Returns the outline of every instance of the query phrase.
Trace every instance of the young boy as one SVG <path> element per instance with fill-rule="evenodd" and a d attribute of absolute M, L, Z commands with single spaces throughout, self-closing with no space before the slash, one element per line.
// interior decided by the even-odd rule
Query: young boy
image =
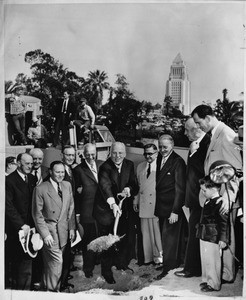
<path fill-rule="evenodd" d="M 216 203 L 220 196 L 219 192 L 221 185 L 213 182 L 208 175 L 199 180 L 201 190 L 207 200 L 205 201 L 197 231 L 197 237 L 200 238 L 200 248 L 202 268 L 202 282 L 200 285 L 202 293 L 203 292 L 219 291 L 221 287 L 221 260 L 222 250 L 227 246 L 228 240 L 228 214 L 221 215 L 219 211 L 221 205 L 221 201 Z"/>

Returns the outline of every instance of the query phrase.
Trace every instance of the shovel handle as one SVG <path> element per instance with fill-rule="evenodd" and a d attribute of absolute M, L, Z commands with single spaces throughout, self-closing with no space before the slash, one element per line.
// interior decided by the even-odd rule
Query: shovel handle
<path fill-rule="evenodd" d="M 113 231 L 113 235 L 117 235 L 117 229 L 120 217 L 120 215 L 118 212 L 115 218 L 114 226 Z M 117 194 L 117 198 L 119 199 L 118 195 L 119 196 L 121 196 L 121 199 L 119 203 L 119 207 L 121 210 L 123 202 L 126 197 L 125 194 L 123 197 L 122 194 Z"/>

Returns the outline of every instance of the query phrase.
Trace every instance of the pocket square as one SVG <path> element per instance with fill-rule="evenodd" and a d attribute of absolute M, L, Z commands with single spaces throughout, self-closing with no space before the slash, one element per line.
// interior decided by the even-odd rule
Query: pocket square
<path fill-rule="evenodd" d="M 171 175 L 170 171 L 169 173 L 168 171 L 167 175 Z"/>

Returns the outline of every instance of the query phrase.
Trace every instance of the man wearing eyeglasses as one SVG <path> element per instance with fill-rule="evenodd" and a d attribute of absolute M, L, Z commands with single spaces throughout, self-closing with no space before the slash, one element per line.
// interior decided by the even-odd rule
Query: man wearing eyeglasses
<path fill-rule="evenodd" d="M 163 254 L 163 266 L 162 273 L 155 278 L 159 280 L 168 274 L 168 271 L 178 267 L 180 265 L 181 259 L 180 255 L 183 242 L 183 234 L 182 230 L 185 217 L 182 208 L 184 204 L 185 196 L 186 172 L 186 166 L 184 161 L 174 150 L 174 140 L 170 135 L 165 134 L 160 137 L 158 142 L 159 152 L 157 159 L 156 184 L 156 198 L 155 215 L 159 218 L 162 238 Z"/>
<path fill-rule="evenodd" d="M 131 258 L 129 236 L 129 210 L 132 209 L 132 205 L 133 197 L 138 193 L 138 186 L 136 177 L 134 171 L 134 163 L 126 158 L 126 152 L 125 145 L 120 142 L 114 142 L 111 147 L 111 152 L 110 156 L 101 166 L 98 174 L 100 193 L 96 197 L 93 211 L 93 215 L 97 222 L 99 232 L 99 236 L 103 236 L 113 232 L 113 227 L 116 216 L 120 213 L 120 218 L 117 233 L 120 236 L 125 235 L 120 242 L 118 251 L 117 253 L 111 249 L 102 254 L 101 263 L 101 267 L 102 275 L 109 284 L 115 283 L 115 282 L 111 268 L 114 264 L 117 269 L 121 269 L 126 270 Z M 124 194 L 127 198 L 123 201 L 122 210 L 119 206 L 119 200 L 117 196 L 118 192 Z"/>
<path fill-rule="evenodd" d="M 133 204 L 133 208 L 135 212 L 139 212 L 139 215 L 141 223 L 141 228 L 143 240 L 144 260 L 144 264 L 147 265 L 153 263 L 159 264 L 163 262 L 162 251 L 162 246 L 159 221 L 159 218 L 154 215 L 155 206 L 156 200 L 156 193 L 155 189 L 156 179 L 156 161 L 158 153 L 157 148 L 155 144 L 146 144 L 144 147 L 144 152 L 145 162 L 140 163 L 137 167 L 137 176 L 139 187 L 139 193 L 135 198 Z"/>

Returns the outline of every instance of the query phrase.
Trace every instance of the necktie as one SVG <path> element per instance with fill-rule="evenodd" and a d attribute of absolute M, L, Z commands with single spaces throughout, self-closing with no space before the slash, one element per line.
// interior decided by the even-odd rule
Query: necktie
<path fill-rule="evenodd" d="M 98 181 L 97 172 L 97 171 L 94 164 L 93 165 L 89 165 L 91 166 L 91 170 L 96 180 Z"/>
<path fill-rule="evenodd" d="M 65 113 L 66 111 L 66 100 L 64 100 L 62 108 L 62 113 Z"/>
<path fill-rule="evenodd" d="M 62 199 L 62 193 L 59 183 L 57 183 L 58 189 L 58 194 L 61 199 Z"/>
<path fill-rule="evenodd" d="M 25 177 L 25 182 L 28 183 L 28 178 L 26 174 Z"/>
<path fill-rule="evenodd" d="M 149 162 L 147 172 L 147 178 L 148 178 L 151 172 L 151 164 Z"/>
<path fill-rule="evenodd" d="M 166 159 L 167 158 L 163 157 L 161 163 L 160 171 L 162 169 L 166 161 Z"/>
<path fill-rule="evenodd" d="M 68 167 L 67 170 L 68 174 L 71 180 L 72 176 L 72 172 L 70 167 Z"/>
<path fill-rule="evenodd" d="M 120 165 L 116 165 L 116 167 L 118 171 L 119 175 L 120 173 Z"/>
<path fill-rule="evenodd" d="M 36 169 L 35 172 L 36 183 L 38 183 L 39 180 L 38 175 L 38 171 Z"/>

